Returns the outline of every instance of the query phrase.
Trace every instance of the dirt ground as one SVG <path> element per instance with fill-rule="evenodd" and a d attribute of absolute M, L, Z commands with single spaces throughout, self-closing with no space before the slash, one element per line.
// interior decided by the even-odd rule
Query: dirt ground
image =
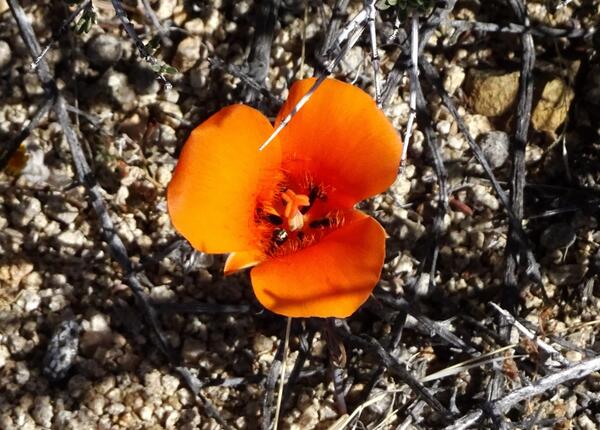
<path fill-rule="evenodd" d="M 0 429 L 157 429 L 272 428 L 277 408 L 279 428 L 302 429 L 436 429 L 440 428 L 597 429 L 600 422 L 600 228 L 598 224 L 600 183 L 600 0 L 412 1 L 399 14 L 395 0 L 376 1 L 375 24 L 379 66 L 376 86 L 368 26 L 354 45 L 337 36 L 365 7 L 362 1 L 95 0 L 91 2 L 0 0 L 0 160 L 4 160 L 0 174 Z M 224 256 L 197 253 L 172 229 L 164 196 L 182 145 L 191 130 L 222 106 L 245 101 L 273 118 L 298 77 L 321 76 L 338 56 L 332 75 L 375 95 L 380 85 L 383 111 L 404 137 L 410 115 L 410 18 L 416 17 L 423 46 L 418 81 L 423 93 L 402 171 L 390 190 L 359 205 L 378 220 L 388 233 L 386 262 L 379 283 L 368 302 L 346 321 L 294 319 L 285 355 L 286 318 L 265 311 L 254 297 L 247 272 L 223 277 Z M 14 7 L 22 8 L 41 47 L 51 46 L 36 70 Z M 115 4 L 121 5 L 136 34 L 152 55 L 145 60 L 115 14 Z M 278 407 L 279 375 L 284 354 L 286 387 Z M 81 176 L 77 146 L 92 169 L 83 182 Z M 59 113 L 62 105 L 71 125 L 71 140 Z M 115 233 L 124 244 L 125 255 L 115 255 Z M 78 6 L 84 10 L 61 31 L 61 26 Z M 106 219 L 98 218 L 98 201 L 106 203 Z M 51 83 L 40 81 L 45 61 Z"/>

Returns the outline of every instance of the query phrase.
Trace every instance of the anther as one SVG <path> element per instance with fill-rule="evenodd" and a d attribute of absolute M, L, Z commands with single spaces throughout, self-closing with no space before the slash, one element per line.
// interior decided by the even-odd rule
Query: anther
<path fill-rule="evenodd" d="M 288 234 L 286 230 L 282 229 L 274 229 L 272 237 L 272 241 L 277 245 L 281 245 L 286 242 L 288 238 Z"/>

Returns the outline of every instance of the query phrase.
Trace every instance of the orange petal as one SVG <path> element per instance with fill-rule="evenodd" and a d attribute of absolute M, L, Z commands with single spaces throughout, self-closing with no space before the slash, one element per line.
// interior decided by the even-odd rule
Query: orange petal
<path fill-rule="evenodd" d="M 368 94 L 355 86 L 332 79 L 326 79 L 307 102 L 292 119 L 279 135 L 285 160 L 304 160 L 307 168 L 314 177 L 335 188 L 337 192 L 343 194 L 342 201 L 350 205 L 383 191 L 389 187 L 396 177 L 401 155 L 402 145 L 401 138 L 390 122 Z M 297 81 L 290 89 L 289 97 L 279 113 L 275 126 L 279 124 L 314 83 L 315 78 Z"/>
<path fill-rule="evenodd" d="M 347 317 L 357 310 L 360 305 L 365 302 L 378 281 L 385 256 L 385 232 L 376 220 L 354 211 L 358 219 L 350 222 L 326 236 L 317 243 L 292 254 L 266 261 L 251 270 L 251 279 L 255 294 L 264 307 L 278 314 L 293 317 Z"/>
<path fill-rule="evenodd" d="M 169 211 L 174 227 L 197 249 L 211 254 L 254 249 L 258 246 L 256 232 L 254 228 L 254 212 L 258 194 L 274 189 L 277 185 L 281 157 L 279 144 L 270 145 L 265 151 L 258 151 L 258 147 L 269 137 L 273 129 L 267 118 L 255 109 L 242 105 L 232 105 L 221 110 L 193 130 L 182 151 L 167 193 Z"/>
<path fill-rule="evenodd" d="M 225 275 L 229 275 L 240 270 L 255 266 L 263 260 L 264 260 L 264 256 L 262 253 L 254 251 L 242 251 L 229 254 L 229 255 L 225 263 L 224 272 Z"/>

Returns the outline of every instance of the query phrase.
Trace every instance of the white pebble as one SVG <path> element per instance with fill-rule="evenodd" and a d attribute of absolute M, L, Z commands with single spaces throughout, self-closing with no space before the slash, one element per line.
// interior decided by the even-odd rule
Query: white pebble
<path fill-rule="evenodd" d="M 7 347 L 3 345 L 0 345 L 0 369 L 1 369 L 5 366 L 7 358 L 9 358 L 10 357 L 10 353 Z"/>
<path fill-rule="evenodd" d="M 166 414 L 164 424 L 167 429 L 175 429 L 176 424 L 180 417 L 180 415 L 178 411 L 171 411 Z"/>
<path fill-rule="evenodd" d="M 139 411 L 139 414 L 140 418 L 144 421 L 149 421 L 152 417 L 153 413 L 153 409 L 151 406 L 145 405 L 147 406 L 143 406 Z"/>
<path fill-rule="evenodd" d="M 10 64 L 12 55 L 11 51 L 10 46 L 6 41 L 2 40 L 0 40 L 0 70 L 2 70 L 8 66 Z"/>
<path fill-rule="evenodd" d="M 463 68 L 459 66 L 455 65 L 450 65 L 446 70 L 446 75 L 443 84 L 444 88 L 450 95 L 454 94 L 457 89 L 461 86 L 465 78 L 465 73 Z"/>
<path fill-rule="evenodd" d="M 52 423 L 53 414 L 53 407 L 48 396 L 44 396 L 36 398 L 35 404 L 32 412 L 32 416 L 36 423 L 45 428 L 50 428 Z"/>
<path fill-rule="evenodd" d="M 31 289 L 27 289 L 22 293 L 21 298 L 24 303 L 24 308 L 25 312 L 31 312 L 39 307 L 40 303 L 41 303 L 41 299 L 39 295 L 36 291 L 32 291 Z"/>
<path fill-rule="evenodd" d="M 450 131 L 451 127 L 451 123 L 450 122 L 446 120 L 442 120 L 437 123 L 436 127 L 438 132 L 443 135 L 448 135 Z"/>
<path fill-rule="evenodd" d="M 85 238 L 82 232 L 77 230 L 68 230 L 63 232 L 57 236 L 57 240 L 60 245 L 77 249 L 82 247 L 84 243 Z"/>
<path fill-rule="evenodd" d="M 37 214 L 41 212 L 41 202 L 37 198 L 28 196 L 24 196 L 21 201 L 20 205 L 11 215 L 12 222 L 19 227 L 25 227 Z"/>
<path fill-rule="evenodd" d="M 174 376 L 167 374 L 166 374 L 162 376 L 162 383 L 163 389 L 165 394 L 169 396 L 175 393 L 179 386 L 180 382 L 178 378 Z"/>
<path fill-rule="evenodd" d="M 18 384 L 23 385 L 29 381 L 30 377 L 30 372 L 25 363 L 21 362 L 17 362 L 15 374 L 15 380 Z"/>

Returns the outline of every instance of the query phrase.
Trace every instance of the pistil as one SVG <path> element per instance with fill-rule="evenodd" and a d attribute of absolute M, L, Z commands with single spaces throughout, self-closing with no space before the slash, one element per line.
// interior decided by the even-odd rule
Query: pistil
<path fill-rule="evenodd" d="M 308 196 L 303 194 L 297 194 L 290 189 L 288 189 L 282 193 L 282 198 L 285 204 L 284 217 L 287 221 L 290 231 L 296 231 L 302 229 L 304 225 L 304 216 L 301 211 L 300 208 L 310 206 L 310 200 Z"/>

